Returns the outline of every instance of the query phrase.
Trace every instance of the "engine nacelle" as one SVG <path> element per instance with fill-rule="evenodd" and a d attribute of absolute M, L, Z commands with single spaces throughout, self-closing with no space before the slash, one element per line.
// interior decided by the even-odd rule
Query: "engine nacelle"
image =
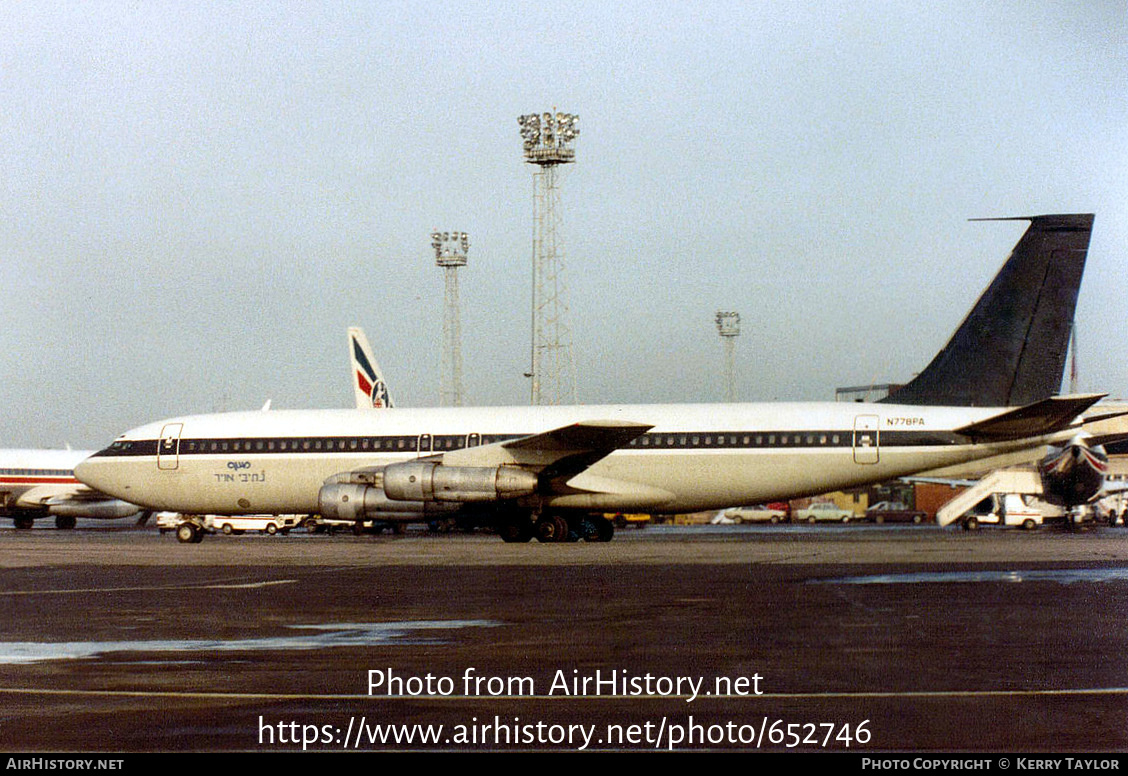
<path fill-rule="evenodd" d="M 365 484 L 336 483 L 323 486 L 318 494 L 319 515 L 329 519 L 356 521 L 377 518 L 385 518 L 391 520 L 426 519 L 456 510 L 456 505 L 428 504 L 421 501 L 393 501 L 387 498 L 380 488 Z"/>
<path fill-rule="evenodd" d="M 101 501 L 48 504 L 48 512 L 52 515 L 62 517 L 102 519 L 115 519 L 129 517 L 140 512 L 141 508 L 133 504 L 115 499 L 106 499 Z"/>
<path fill-rule="evenodd" d="M 539 485 L 535 474 L 519 467 L 505 465 L 494 467 L 453 467 L 431 462 L 413 461 L 389 465 L 384 470 L 383 489 L 388 498 L 398 501 L 484 502 L 516 498 L 534 493 Z"/>

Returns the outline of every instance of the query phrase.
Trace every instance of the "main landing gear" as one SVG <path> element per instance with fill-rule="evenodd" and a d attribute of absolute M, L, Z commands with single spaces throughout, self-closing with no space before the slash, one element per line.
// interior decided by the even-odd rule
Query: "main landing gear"
<path fill-rule="evenodd" d="M 177 540 L 183 543 L 198 543 L 202 542 L 204 535 L 203 529 L 192 522 L 182 522 L 177 528 Z"/>
<path fill-rule="evenodd" d="M 528 542 L 534 537 L 542 543 L 573 542 L 582 540 L 592 542 L 609 542 L 615 533 L 612 522 L 601 515 L 568 515 L 545 513 L 533 520 L 533 516 L 521 514 L 504 516 L 498 520 L 497 531 L 502 540 L 508 543 L 521 543 Z"/>

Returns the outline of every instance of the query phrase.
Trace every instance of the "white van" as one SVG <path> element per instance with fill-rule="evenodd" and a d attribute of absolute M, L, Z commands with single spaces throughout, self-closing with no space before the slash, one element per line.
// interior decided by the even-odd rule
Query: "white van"
<path fill-rule="evenodd" d="M 973 530 L 982 524 L 990 524 L 1006 526 L 1020 526 L 1025 529 L 1032 530 L 1043 524 L 1045 517 L 1042 511 L 1018 494 L 1008 493 L 997 493 L 984 498 L 963 516 L 960 524 L 967 530 Z"/>

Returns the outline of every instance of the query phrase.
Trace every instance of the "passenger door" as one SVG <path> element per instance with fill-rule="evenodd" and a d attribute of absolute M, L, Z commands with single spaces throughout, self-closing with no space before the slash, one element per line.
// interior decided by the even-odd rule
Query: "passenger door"
<path fill-rule="evenodd" d="M 163 427 L 157 450 L 157 464 L 159 470 L 178 470 L 179 443 L 183 427 L 183 423 L 170 423 Z"/>
<path fill-rule="evenodd" d="M 877 415 L 858 415 L 855 419 L 853 434 L 853 453 L 855 462 L 859 464 L 877 464 L 879 460 L 879 432 L 878 428 L 879 420 Z"/>

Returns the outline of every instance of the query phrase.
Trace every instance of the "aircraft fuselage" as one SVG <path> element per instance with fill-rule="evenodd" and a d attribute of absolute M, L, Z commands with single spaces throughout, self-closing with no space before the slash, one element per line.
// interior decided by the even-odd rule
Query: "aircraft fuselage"
<path fill-rule="evenodd" d="M 810 495 L 874 482 L 1068 439 L 1075 430 L 1023 440 L 977 444 L 953 430 L 1000 413 L 1000 408 L 962 408 L 836 403 L 775 403 L 430 409 L 285 411 L 216 414 L 175 418 L 136 428 L 76 467 L 76 475 L 91 487 L 152 509 L 198 514 L 315 513 L 321 488 L 333 476 L 415 459 L 439 460 L 478 446 L 490 446 L 492 464 L 506 465 L 505 440 L 527 437 L 584 420 L 642 423 L 652 428 L 568 479 L 564 485 L 518 498 L 520 505 L 555 509 L 687 512 Z"/>

